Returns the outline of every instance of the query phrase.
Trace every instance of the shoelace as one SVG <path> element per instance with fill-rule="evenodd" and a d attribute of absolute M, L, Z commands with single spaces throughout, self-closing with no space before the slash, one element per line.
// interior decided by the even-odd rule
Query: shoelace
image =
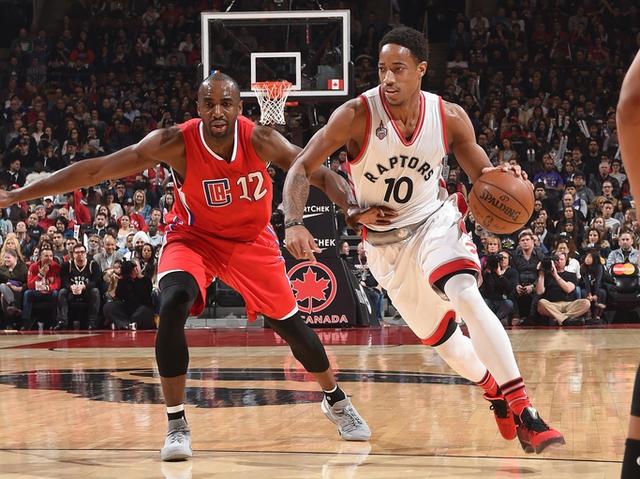
<path fill-rule="evenodd" d="M 352 431 L 356 429 L 363 424 L 363 421 L 351 406 L 347 406 L 343 411 L 343 418 L 347 421 L 341 421 L 343 422 L 342 426 L 344 430 L 348 431 Z"/>
<path fill-rule="evenodd" d="M 503 400 L 492 400 L 490 401 L 491 403 L 490 410 L 494 411 L 495 414 L 500 418 L 507 418 L 508 416 L 508 412 L 506 402 Z"/>
<path fill-rule="evenodd" d="M 542 432 L 546 431 L 550 429 L 546 423 L 542 420 L 538 414 L 532 415 L 527 414 L 527 418 L 524 422 L 526 427 L 536 432 Z"/>
<path fill-rule="evenodd" d="M 181 427 L 179 427 L 169 432 L 168 435 L 169 442 L 174 443 L 178 442 L 182 442 L 186 437 L 186 436 L 189 432 L 189 430 L 185 428 Z"/>

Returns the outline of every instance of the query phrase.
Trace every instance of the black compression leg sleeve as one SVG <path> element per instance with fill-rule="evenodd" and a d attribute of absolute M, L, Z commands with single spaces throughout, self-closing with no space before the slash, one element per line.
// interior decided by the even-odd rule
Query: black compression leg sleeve
<path fill-rule="evenodd" d="M 288 343 L 295 358 L 304 366 L 306 370 L 313 373 L 317 373 L 326 371 L 330 365 L 324 348 L 317 335 L 302 319 L 299 313 L 296 313 L 292 316 L 283 320 L 275 320 L 264 317 L 270 327 Z"/>
<path fill-rule="evenodd" d="M 628 438 L 625 445 L 625 451 L 622 468 L 621 479 L 636 479 L 640 477 L 640 440 Z M 640 417 L 640 367 L 637 371 L 631 405 L 631 416 Z"/>
<path fill-rule="evenodd" d="M 184 328 L 191 307 L 199 294 L 199 287 L 193 276 L 186 272 L 178 271 L 167 274 L 160 281 L 160 320 L 156 337 L 155 351 L 160 377 L 174 377 L 186 374 L 188 366 L 189 357 Z"/>

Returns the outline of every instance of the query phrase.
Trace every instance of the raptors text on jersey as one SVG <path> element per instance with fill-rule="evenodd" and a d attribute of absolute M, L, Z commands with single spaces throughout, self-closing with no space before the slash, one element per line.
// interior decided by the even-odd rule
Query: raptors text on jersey
<path fill-rule="evenodd" d="M 349 162 L 351 176 L 358 203 L 361 207 L 380 205 L 389 206 L 398 212 L 391 225 L 383 227 L 366 225 L 369 229 L 378 230 L 401 227 L 420 222 L 440 207 L 446 196 L 441 179 L 443 160 L 448 151 L 442 99 L 438 96 L 424 91 L 420 92 L 419 118 L 415 129 L 410 139 L 404 137 L 392 117 L 381 87 L 377 87 L 363 93 L 360 98 L 367 111 L 368 115 L 365 137 L 361 150 L 356 158 Z"/>

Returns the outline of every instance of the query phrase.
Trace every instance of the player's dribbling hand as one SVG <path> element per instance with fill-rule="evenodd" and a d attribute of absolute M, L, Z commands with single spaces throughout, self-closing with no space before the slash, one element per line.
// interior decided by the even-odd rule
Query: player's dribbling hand
<path fill-rule="evenodd" d="M 484 174 L 490 171 L 497 170 L 506 171 L 512 171 L 516 177 L 519 177 L 525 180 L 528 180 L 528 176 L 526 172 L 522 170 L 520 165 L 502 164 L 495 167 L 486 167 L 482 169 L 481 173 Z"/>
<path fill-rule="evenodd" d="M 381 226 L 390 225 L 393 219 L 397 217 L 398 213 L 394 210 L 386 206 L 373 206 L 368 208 L 352 207 L 349 208 L 345 218 L 347 224 L 353 229 L 359 232 L 360 230 L 360 225 L 376 225 Z"/>
<path fill-rule="evenodd" d="M 285 231 L 285 246 L 292 256 L 300 260 L 307 260 L 312 262 L 316 261 L 314 253 L 319 253 L 323 250 L 319 248 L 310 232 L 302 225 L 290 226 Z"/>

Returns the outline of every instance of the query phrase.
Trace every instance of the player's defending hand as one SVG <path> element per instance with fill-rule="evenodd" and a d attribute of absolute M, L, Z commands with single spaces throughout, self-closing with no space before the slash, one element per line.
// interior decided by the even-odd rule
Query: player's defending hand
<path fill-rule="evenodd" d="M 368 208 L 352 207 L 349 208 L 345 219 L 347 224 L 353 229 L 360 232 L 360 225 L 372 225 L 383 226 L 390 225 L 393 219 L 398 215 L 396 211 L 386 206 L 373 206 Z"/>
<path fill-rule="evenodd" d="M 286 228 L 285 233 L 285 245 L 290 254 L 297 259 L 301 260 L 305 259 L 314 262 L 316 261 L 314 253 L 319 253 L 323 251 L 318 246 L 310 232 L 302 225 L 297 225 Z"/>
<path fill-rule="evenodd" d="M 5 190 L 0 190 L 0 208 L 5 208 L 9 207 L 13 204 L 13 200 L 12 200 L 9 192 Z"/>

